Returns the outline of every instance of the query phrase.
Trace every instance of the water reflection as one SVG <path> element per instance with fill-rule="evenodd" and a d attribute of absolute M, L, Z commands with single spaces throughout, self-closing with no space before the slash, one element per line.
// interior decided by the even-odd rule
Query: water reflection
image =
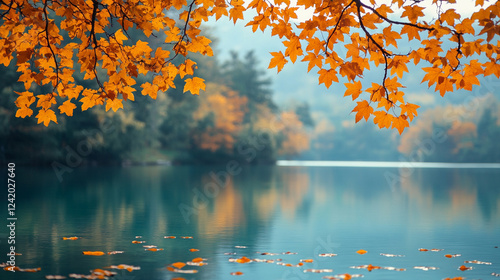
<path fill-rule="evenodd" d="M 469 253 L 476 258 L 488 261 L 497 251 L 475 252 L 475 247 L 490 248 L 497 246 L 500 233 L 500 192 L 498 185 L 500 174 L 497 170 L 441 169 L 417 169 L 411 172 L 390 168 L 334 168 L 255 166 L 244 167 L 236 176 L 218 177 L 224 166 L 196 167 L 179 166 L 177 167 L 82 168 L 68 174 L 63 182 L 59 182 L 50 169 L 20 168 L 17 192 L 19 222 L 17 232 L 18 251 L 24 254 L 17 259 L 20 267 L 42 267 L 44 274 L 86 273 L 90 269 L 122 263 L 141 266 L 138 279 L 160 279 L 174 276 L 164 269 L 168 263 L 187 260 L 201 256 L 209 259 L 209 265 L 200 270 L 197 279 L 213 279 L 221 275 L 227 276 L 234 268 L 223 253 L 236 251 L 235 244 L 248 246 L 247 254 L 253 254 L 257 251 L 296 251 L 304 258 L 312 258 L 317 252 L 318 240 L 328 238 L 333 245 L 328 250 L 350 255 L 331 262 L 325 261 L 323 265 L 336 267 L 340 273 L 354 273 L 348 269 L 358 259 L 351 253 L 360 249 L 409 255 L 402 264 L 411 267 L 413 261 L 426 266 L 427 259 L 409 254 L 420 247 L 450 247 L 463 254 Z M 247 273 L 256 276 L 272 276 L 279 279 L 284 275 L 281 267 L 265 267 Z M 147 242 L 166 249 L 161 252 L 147 252 L 139 245 L 130 243 L 136 235 L 142 235 Z M 82 250 L 114 251 L 123 250 L 125 254 L 99 257 L 82 256 Z M 164 235 L 193 236 L 193 240 L 163 239 Z M 61 236 L 82 236 L 79 241 L 62 241 Z M 404 279 L 418 279 L 419 275 L 407 274 Z M 396 174 L 397 180 L 388 180 L 387 173 Z M 189 252 L 188 248 L 198 248 L 201 252 Z M 438 271 L 448 278 L 446 269 Z M 6 250 L 6 243 L 1 243 L 2 250 Z"/>

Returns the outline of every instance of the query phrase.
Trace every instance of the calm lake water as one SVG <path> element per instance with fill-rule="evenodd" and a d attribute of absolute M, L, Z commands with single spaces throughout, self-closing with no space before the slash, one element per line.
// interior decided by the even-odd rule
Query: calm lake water
<path fill-rule="evenodd" d="M 118 275 L 110 279 L 149 280 L 183 277 L 188 279 L 319 279 L 327 275 L 362 274 L 367 279 L 438 279 L 461 276 L 471 279 L 500 279 L 491 274 L 500 272 L 500 169 L 463 169 L 443 168 L 412 169 L 349 167 L 231 166 L 167 166 L 78 168 L 58 179 L 52 169 L 39 169 L 17 166 L 16 173 L 16 251 L 23 254 L 16 257 L 16 265 L 22 268 L 42 267 L 38 273 L 0 271 L 0 279 L 44 279 L 45 275 L 90 274 L 90 270 L 120 264 L 139 266 L 140 270 L 130 272 L 116 270 Z M 166 269 L 169 264 L 189 261 L 197 257 L 205 258 L 207 265 L 200 267 L 187 266 L 182 269 L 197 269 L 197 274 L 181 274 Z M 243 257 L 276 260 L 272 263 L 236 263 L 228 260 Z M 82 251 L 125 251 L 121 254 L 98 256 L 82 255 Z M 5 226 L 3 226 L 0 247 L 3 257 L 8 252 Z M 376 269 L 372 270 L 353 268 L 368 265 L 399 268 L 404 270 Z M 155 245 L 165 250 L 154 252 L 146 251 L 143 245 Z M 332 269 L 334 272 L 312 273 L 305 269 Z M 6 203 L 2 202 L 3 221 L 7 224 Z M 491 265 L 463 263 L 474 260 L 493 263 Z M 424 271 L 414 266 L 431 266 L 439 269 Z M 472 266 L 473 270 L 459 271 L 460 265 Z M 312 259 L 299 268 L 295 266 L 304 259 Z M 71 236 L 82 237 L 77 240 L 61 240 Z M 132 240 L 145 240 L 145 244 L 133 244 Z M 337 254 L 330 257 L 320 257 L 324 253 Z M 241 277 L 229 274 L 238 271 L 242 272 Z M 5 187 L 1 200 L 6 201 Z M 357 254 L 362 248 L 367 254 Z M 163 236 L 177 236 L 168 240 Z M 458 255 L 449 259 L 444 255 Z M 292 266 L 278 265 L 278 261 Z M 391 257 L 380 254 L 402 255 Z M 430 249 L 426 253 L 418 248 Z M 193 239 L 181 239 L 188 235 Z M 431 249 L 443 249 L 434 253 Z"/>

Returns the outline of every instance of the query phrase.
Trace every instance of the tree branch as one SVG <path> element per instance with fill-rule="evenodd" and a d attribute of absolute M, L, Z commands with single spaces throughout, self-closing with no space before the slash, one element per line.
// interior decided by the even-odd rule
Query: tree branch
<path fill-rule="evenodd" d="M 348 8 L 356 1 L 354 0 L 352 0 L 347 6 L 342 9 L 344 10 L 342 10 L 338 20 L 333 31 L 331 32 L 326 41 L 325 48 L 325 53 L 328 53 L 328 48 L 329 42 L 332 36 L 333 36 L 340 24 L 341 18 L 342 20 L 343 15 Z"/>
<path fill-rule="evenodd" d="M 51 51 L 53 60 L 55 64 L 56 82 L 54 88 L 58 88 L 57 87 L 60 81 L 59 76 L 59 64 L 58 64 L 56 55 L 54 51 L 50 42 L 49 25 L 49 20 L 47 10 L 47 4 L 49 0 L 45 0 L 44 2 L 43 11 L 45 19 L 45 36 L 47 44 L 47 46 L 50 50 Z"/>
<path fill-rule="evenodd" d="M 360 10 L 362 5 L 363 5 L 360 0 L 355 0 L 355 1 L 357 5 L 357 13 L 360 24 L 361 27 L 368 39 L 368 44 L 370 40 L 371 41 L 375 44 L 377 48 L 381 51 L 384 57 L 385 62 L 384 75 L 382 86 L 384 89 L 386 93 L 386 98 L 389 102 L 390 101 L 388 97 L 388 91 L 386 87 L 385 82 L 387 78 L 388 72 L 388 61 L 387 57 L 392 55 L 390 53 L 381 46 L 380 45 L 372 36 L 368 31 L 364 25 L 362 19 Z"/>

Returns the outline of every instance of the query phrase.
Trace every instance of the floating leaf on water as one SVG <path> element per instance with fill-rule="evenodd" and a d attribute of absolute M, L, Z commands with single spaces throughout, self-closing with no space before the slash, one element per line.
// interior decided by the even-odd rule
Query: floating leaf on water
<path fill-rule="evenodd" d="M 371 264 L 367 265 L 353 266 L 352 266 L 349 268 L 362 269 L 368 269 L 366 270 L 371 271 L 375 269 L 382 269 L 382 267 L 378 266 L 374 266 Z"/>
<path fill-rule="evenodd" d="M 365 268 L 369 271 L 372 271 L 374 269 L 381 269 L 381 267 L 379 266 L 374 266 L 370 264 Z"/>
<path fill-rule="evenodd" d="M 170 265 L 172 266 L 168 266 L 167 269 L 169 271 L 180 273 L 185 273 L 189 274 L 198 273 L 198 270 L 193 269 L 185 270 L 180 269 L 187 265 L 186 264 L 182 262 L 177 262 L 172 264 Z"/>
<path fill-rule="evenodd" d="M 120 254 L 125 252 L 123 251 L 111 251 L 107 253 L 109 255 Z"/>
<path fill-rule="evenodd" d="M 462 265 L 457 269 L 462 271 L 471 270 L 474 268 L 472 267 L 468 267 L 464 265 Z"/>
<path fill-rule="evenodd" d="M 333 269 L 306 269 L 302 271 L 305 273 L 309 273 L 307 272 L 316 273 L 320 273 L 333 272 Z"/>
<path fill-rule="evenodd" d="M 4 266 L 4 270 L 9 271 L 18 271 L 19 269 L 20 268 L 16 266 L 12 266 L 8 265 L 6 266 Z"/>
<path fill-rule="evenodd" d="M 380 253 L 380 255 L 388 257 L 406 257 L 403 255 L 389 254 L 384 253 Z"/>
<path fill-rule="evenodd" d="M 45 278 L 48 279 L 53 279 L 57 280 L 62 279 L 66 279 L 66 276 L 58 275 L 46 275 Z"/>
<path fill-rule="evenodd" d="M 20 268 L 19 271 L 24 272 L 36 272 L 41 271 L 41 268 L 39 267 L 37 268 L 26 268 L 24 269 Z"/>
<path fill-rule="evenodd" d="M 276 264 L 279 265 L 290 267 L 299 267 L 305 265 L 301 262 L 299 262 L 299 263 L 295 265 L 290 263 L 277 262 Z"/>
<path fill-rule="evenodd" d="M 182 273 L 191 274 L 198 273 L 198 270 L 194 269 L 183 270 L 181 269 L 176 269 L 172 270 L 173 272 Z"/>
<path fill-rule="evenodd" d="M 381 269 L 389 270 L 394 271 L 406 271 L 406 269 L 404 268 L 388 267 L 381 267 Z"/>
<path fill-rule="evenodd" d="M 445 254 L 447 255 L 443 255 L 448 258 L 452 258 L 461 256 L 461 254 Z"/>
<path fill-rule="evenodd" d="M 192 248 L 188 250 L 192 252 L 197 252 L 201 250 Z"/>
<path fill-rule="evenodd" d="M 239 263 L 247 263 L 252 262 L 252 260 L 245 256 L 242 257 L 238 259 L 236 259 L 236 262 Z"/>
<path fill-rule="evenodd" d="M 144 250 L 156 252 L 157 251 L 162 251 L 165 249 L 161 248 L 149 248 Z"/>
<path fill-rule="evenodd" d="M 273 263 L 276 261 L 272 259 L 253 259 L 254 262 L 267 263 Z"/>
<path fill-rule="evenodd" d="M 339 280 L 349 280 L 353 278 L 365 277 L 361 274 L 350 274 L 346 273 L 344 274 L 338 274 L 334 276 L 325 276 L 321 277 L 324 279 Z"/>
<path fill-rule="evenodd" d="M 164 236 L 165 239 L 174 239 L 177 237 L 173 236 Z"/>
<path fill-rule="evenodd" d="M 135 244 L 141 244 L 146 242 L 147 241 L 143 241 L 133 240 L 132 243 Z"/>
<path fill-rule="evenodd" d="M 277 255 L 281 255 L 278 253 L 274 253 L 264 252 L 260 254 L 263 255 L 271 255 L 269 256 Z"/>
<path fill-rule="evenodd" d="M 209 263 L 201 262 L 191 262 L 190 261 L 186 262 L 187 265 L 194 266 L 203 266 L 208 264 Z"/>
<path fill-rule="evenodd" d="M 158 246 L 154 245 L 143 245 L 144 248 L 155 248 Z"/>
<path fill-rule="evenodd" d="M 362 249 L 357 251 L 355 252 L 362 255 L 367 253 L 367 251 Z"/>
<path fill-rule="evenodd" d="M 91 275 L 87 275 L 79 274 L 71 273 L 73 274 L 69 274 L 70 279 L 71 278 L 82 279 L 82 278 L 87 279 L 87 277 L 91 277 Z"/>
<path fill-rule="evenodd" d="M 197 263 L 197 262 L 201 262 L 205 259 L 201 258 L 194 258 L 192 261 L 192 262 Z"/>
<path fill-rule="evenodd" d="M 412 268 L 417 269 L 418 269 L 426 271 L 431 270 L 435 270 L 439 269 L 438 267 L 426 266 L 415 266 Z"/>
<path fill-rule="evenodd" d="M 243 272 L 237 271 L 235 272 L 231 272 L 230 275 L 236 276 L 243 275 Z"/>
<path fill-rule="evenodd" d="M 492 265 L 492 263 L 490 262 L 486 262 L 475 260 L 471 260 L 473 261 L 464 261 L 464 263 L 470 263 L 477 264 Z"/>
<path fill-rule="evenodd" d="M 19 267 L 17 266 L 8 265 L 9 266 L 5 266 L 3 269 L 3 270 L 10 271 L 18 271 L 19 269 Z"/>
<path fill-rule="evenodd" d="M 323 253 L 318 255 L 321 257 L 330 257 L 337 256 L 337 254 L 329 253 Z"/>
<path fill-rule="evenodd" d="M 183 268 L 186 264 L 182 262 L 177 262 L 170 265 L 174 267 L 178 269 L 179 269 Z"/>
<path fill-rule="evenodd" d="M 95 269 L 90 271 L 91 273 L 91 275 L 102 276 L 113 276 L 117 274 L 118 273 L 107 270 L 99 269 Z"/>
<path fill-rule="evenodd" d="M 101 251 L 83 251 L 83 253 L 82 251 L 83 255 L 91 255 L 98 256 L 105 255 L 105 253 Z"/>
<path fill-rule="evenodd" d="M 62 237 L 63 240 L 76 240 L 80 238 L 81 237 L 74 236 L 72 237 Z"/>
<path fill-rule="evenodd" d="M 105 268 L 115 269 L 126 270 L 130 272 L 134 270 L 140 270 L 140 267 L 133 266 L 131 265 L 122 264 L 118 265 L 113 265 Z"/>

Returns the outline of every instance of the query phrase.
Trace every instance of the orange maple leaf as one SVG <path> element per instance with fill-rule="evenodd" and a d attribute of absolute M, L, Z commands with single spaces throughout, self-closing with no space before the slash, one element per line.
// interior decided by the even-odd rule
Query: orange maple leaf
<path fill-rule="evenodd" d="M 404 116 L 400 116 L 398 117 L 393 119 L 392 122 L 392 128 L 397 128 L 397 129 L 401 135 L 402 133 L 406 127 L 409 127 L 409 123 L 408 122 Z"/>
<path fill-rule="evenodd" d="M 360 81 L 357 81 L 353 83 L 344 83 L 344 84 L 347 88 L 347 89 L 344 94 L 344 96 L 351 96 L 353 101 L 354 100 L 358 98 L 358 97 L 362 92 L 362 85 Z"/>
<path fill-rule="evenodd" d="M 417 110 L 417 109 L 421 106 L 409 103 L 407 103 L 405 104 L 401 104 L 400 106 L 401 110 L 401 115 L 405 115 L 405 114 L 409 117 L 410 121 L 412 121 L 414 117 L 418 115 Z"/>
<path fill-rule="evenodd" d="M 339 81 L 337 76 L 337 72 L 333 69 L 325 70 L 327 69 L 322 69 L 318 71 L 319 77 L 319 84 L 325 84 L 325 85 L 328 89 L 334 81 L 337 82 Z"/>
<path fill-rule="evenodd" d="M 273 69 L 271 68 L 277 67 L 277 72 L 279 73 L 288 61 L 285 57 L 281 51 L 279 52 L 272 52 L 270 53 L 273 57 L 270 62 L 268 69 Z"/>
<path fill-rule="evenodd" d="M 68 116 L 73 116 L 73 111 L 76 107 L 75 103 L 74 105 L 70 100 L 67 100 L 61 105 L 57 108 L 59 109 L 61 114 L 65 113 Z"/>
<path fill-rule="evenodd" d="M 351 111 L 353 112 L 357 112 L 355 117 L 355 121 L 356 123 L 360 121 L 363 117 L 367 121 L 373 111 L 373 109 L 366 100 L 362 100 L 364 101 L 357 102 L 357 106 Z"/>
<path fill-rule="evenodd" d="M 44 110 L 46 109 L 40 109 L 39 112 L 36 117 L 38 119 L 37 124 L 39 124 L 43 122 L 44 125 L 47 126 L 49 125 L 50 121 L 57 123 L 57 119 L 54 111 L 50 109 Z"/>
<path fill-rule="evenodd" d="M 405 6 L 403 7 L 405 11 L 402 13 L 401 17 L 408 17 L 411 23 L 416 23 L 419 17 L 425 16 L 423 15 L 425 14 L 421 11 L 425 9 L 416 5 L 412 5 L 414 6 Z"/>
<path fill-rule="evenodd" d="M 200 90 L 204 90 L 206 89 L 205 80 L 201 78 L 197 77 L 193 77 L 195 78 L 190 78 L 185 80 L 185 85 L 183 91 L 184 92 L 189 91 L 193 94 L 198 95 Z"/>
<path fill-rule="evenodd" d="M 123 108 L 122 99 L 115 98 L 113 99 L 107 99 L 106 104 L 106 111 L 109 111 L 109 109 L 112 109 L 115 113 L 118 109 Z"/>

